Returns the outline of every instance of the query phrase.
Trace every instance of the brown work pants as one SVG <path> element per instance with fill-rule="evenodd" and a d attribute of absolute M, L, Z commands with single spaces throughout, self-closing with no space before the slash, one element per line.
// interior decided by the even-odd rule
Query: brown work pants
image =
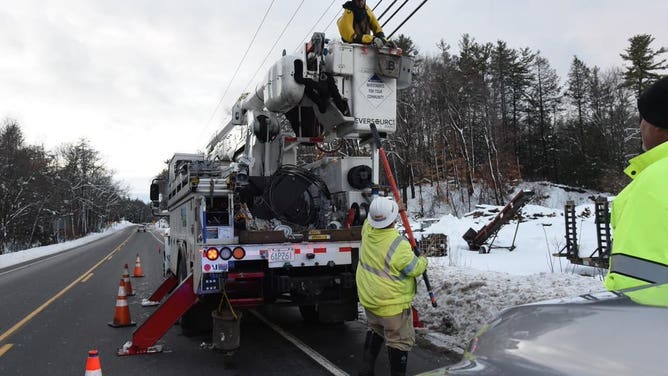
<path fill-rule="evenodd" d="M 384 337 L 386 342 L 386 346 L 394 348 L 406 352 L 410 351 L 415 343 L 415 331 L 413 325 L 412 310 L 409 308 L 404 310 L 398 315 L 387 317 L 381 317 L 374 314 L 365 308 L 368 328 L 378 335 Z"/>

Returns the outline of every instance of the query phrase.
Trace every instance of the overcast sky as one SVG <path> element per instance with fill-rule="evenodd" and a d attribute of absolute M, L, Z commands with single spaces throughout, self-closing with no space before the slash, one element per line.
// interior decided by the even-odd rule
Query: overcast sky
<path fill-rule="evenodd" d="M 129 188 L 132 196 L 147 200 L 150 180 L 165 167 L 164 162 L 175 152 L 195 152 L 204 148 L 212 134 L 225 122 L 230 107 L 242 91 L 253 87 L 268 66 L 280 56 L 282 50 L 294 51 L 315 26 L 316 31 L 326 29 L 328 37 L 338 37 L 334 21 L 343 1 L 305 0 L 112 0 L 14 1 L 0 0 L 0 119 L 11 118 L 20 122 L 28 144 L 42 144 L 51 150 L 61 144 L 85 138 L 100 152 L 106 164 Z M 563 79 L 575 54 L 589 66 L 596 65 L 604 69 L 624 65 L 619 55 L 628 45 L 628 37 L 646 32 L 656 38 L 654 49 L 668 45 L 668 0 L 559 0 L 555 1 L 523 0 L 429 0 L 400 31 L 412 37 L 422 53 L 435 53 L 438 41 L 442 39 L 456 50 L 457 42 L 465 32 L 480 42 L 503 40 L 512 48 L 528 47 L 542 52 Z M 422 1 L 410 0 L 385 27 L 387 35 Z M 235 79 L 230 81 L 265 13 L 273 2 L 265 22 Z M 375 11 L 378 16 L 393 1 L 383 0 Z M 277 39 L 296 10 L 296 16 L 281 38 Z M 385 19 L 403 2 L 398 1 Z M 378 1 L 367 0 L 372 8 Z"/>

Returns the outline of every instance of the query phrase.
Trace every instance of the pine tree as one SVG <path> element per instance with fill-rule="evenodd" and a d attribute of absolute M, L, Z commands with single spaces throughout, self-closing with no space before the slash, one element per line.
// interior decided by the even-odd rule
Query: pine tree
<path fill-rule="evenodd" d="M 626 49 L 624 54 L 619 55 L 631 65 L 626 67 L 625 77 L 625 85 L 633 89 L 637 97 L 641 94 L 643 90 L 656 80 L 662 76 L 656 72 L 667 68 L 666 59 L 657 60 L 660 55 L 668 51 L 663 47 L 655 51 L 650 46 L 655 38 L 648 34 L 640 34 L 629 38 L 630 46 Z"/>
<path fill-rule="evenodd" d="M 565 95 L 566 97 L 570 98 L 570 103 L 576 108 L 578 116 L 578 124 L 582 130 L 584 129 L 585 117 L 586 116 L 585 112 L 587 108 L 587 100 L 588 86 L 590 79 L 591 71 L 585 64 L 585 63 L 576 56 L 574 56 L 568 76 L 568 86 Z M 584 136 L 583 130 L 580 136 Z"/>
<path fill-rule="evenodd" d="M 404 55 L 414 55 L 419 53 L 418 49 L 414 42 L 410 37 L 403 34 L 400 34 L 397 38 L 393 40 L 397 47 L 401 48 Z"/>
<path fill-rule="evenodd" d="M 555 69 L 551 67 L 547 59 L 538 55 L 532 67 L 534 80 L 529 91 L 527 114 L 527 119 L 529 142 L 528 148 L 531 153 L 527 156 L 530 160 L 529 165 L 533 165 L 534 172 L 541 178 L 555 178 L 559 170 L 555 169 L 554 142 L 554 135 L 556 119 L 561 99 L 561 89 L 558 76 Z"/>

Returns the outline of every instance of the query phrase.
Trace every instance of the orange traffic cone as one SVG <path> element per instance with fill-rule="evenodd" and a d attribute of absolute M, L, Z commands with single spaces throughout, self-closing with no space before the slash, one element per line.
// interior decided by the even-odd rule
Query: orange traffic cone
<path fill-rule="evenodd" d="M 99 357 L 98 350 L 90 350 L 88 353 L 88 359 L 87 357 L 85 376 L 102 376 L 102 372 Z"/>
<path fill-rule="evenodd" d="M 141 265 L 141 263 L 139 255 L 137 254 L 134 270 L 133 275 L 132 277 L 136 277 L 134 278 L 140 277 L 144 277 Z"/>
<path fill-rule="evenodd" d="M 133 326 L 137 324 L 131 321 L 129 308 L 126 296 L 124 280 L 121 278 L 119 286 L 118 293 L 113 321 L 108 323 L 108 325 L 116 328 L 118 327 Z"/>
<path fill-rule="evenodd" d="M 128 264 L 125 264 L 124 269 L 124 271 L 122 277 L 124 282 L 125 290 L 125 295 L 128 296 L 134 296 L 135 294 L 130 279 L 128 267 Z"/>

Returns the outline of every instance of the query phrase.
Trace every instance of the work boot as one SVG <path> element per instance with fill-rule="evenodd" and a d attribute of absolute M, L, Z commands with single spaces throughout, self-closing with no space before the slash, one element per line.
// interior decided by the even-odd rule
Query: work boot
<path fill-rule="evenodd" d="M 384 341 L 383 337 L 378 335 L 372 331 L 367 331 L 364 347 L 362 362 L 362 366 L 358 374 L 360 376 L 374 376 L 375 363 L 381 347 Z"/>
<path fill-rule="evenodd" d="M 390 376 L 405 376 L 406 372 L 408 352 L 399 350 L 395 348 L 388 347 L 388 354 L 390 366 Z"/>

